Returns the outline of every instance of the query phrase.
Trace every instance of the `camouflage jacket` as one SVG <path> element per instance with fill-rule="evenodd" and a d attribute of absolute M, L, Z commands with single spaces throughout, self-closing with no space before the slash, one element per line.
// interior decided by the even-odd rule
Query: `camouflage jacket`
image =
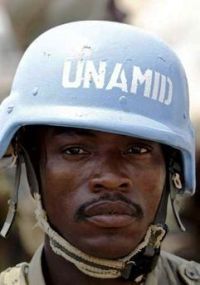
<path fill-rule="evenodd" d="M 145 285 L 173 285 L 200 285 L 200 265 L 192 261 L 187 261 L 174 255 L 162 251 L 157 264 L 154 270 L 148 275 L 146 280 Z M 45 283 L 42 271 L 41 263 L 42 247 L 40 247 L 31 260 L 30 264 L 26 263 L 22 263 L 14 267 L 10 268 L 6 270 L 0 274 L 0 285 L 45 285 Z"/>

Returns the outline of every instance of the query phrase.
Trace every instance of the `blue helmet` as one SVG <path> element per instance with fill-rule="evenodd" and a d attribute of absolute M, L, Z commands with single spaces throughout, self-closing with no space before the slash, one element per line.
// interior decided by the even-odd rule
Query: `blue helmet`
<path fill-rule="evenodd" d="M 66 24 L 56 27 L 39 36 L 30 46 L 25 53 L 18 67 L 10 95 L 2 103 L 0 107 L 0 156 L 3 156 L 17 130 L 23 126 L 30 125 L 46 125 L 76 127 L 103 131 L 137 137 L 154 141 L 170 146 L 181 152 L 185 188 L 183 192 L 193 193 L 195 188 L 195 157 L 194 134 L 189 117 L 188 90 L 186 75 L 180 61 L 171 49 L 161 41 L 153 36 L 137 28 L 125 24 L 100 21 L 84 21 Z"/>

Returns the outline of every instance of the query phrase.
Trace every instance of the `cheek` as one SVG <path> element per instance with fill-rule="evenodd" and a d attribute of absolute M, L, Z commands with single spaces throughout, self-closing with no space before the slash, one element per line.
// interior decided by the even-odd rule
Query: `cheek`
<path fill-rule="evenodd" d="M 55 217 L 61 217 L 58 219 L 62 219 L 63 215 L 66 219 L 66 215 L 70 219 L 73 215 L 78 203 L 77 199 L 83 199 L 83 194 L 81 197 L 77 197 L 80 189 L 86 189 L 85 184 L 86 186 L 88 174 L 87 168 L 79 167 L 73 167 L 73 164 L 68 165 L 68 164 L 58 160 L 54 161 L 49 160 L 46 164 L 43 172 L 42 179 L 42 194 L 44 206 L 48 214 L 48 216 L 51 222 L 57 218 Z"/>
<path fill-rule="evenodd" d="M 71 185 L 75 179 L 73 173 L 70 173 L 67 168 L 63 168 L 63 165 L 58 162 L 60 161 L 56 161 L 54 162 L 48 161 L 43 169 L 42 176 L 42 190 L 42 196 L 45 209 L 50 216 L 52 212 L 56 212 L 59 211 L 61 205 L 64 197 L 68 196 L 70 192 Z"/>
<path fill-rule="evenodd" d="M 142 189 L 144 205 L 144 210 L 149 218 L 153 219 L 157 210 L 163 190 L 165 185 L 166 179 L 166 172 L 165 168 L 162 164 L 157 167 L 152 168 L 149 172 L 150 173 L 146 172 L 147 177 L 143 177 L 143 180 L 146 181 Z"/>

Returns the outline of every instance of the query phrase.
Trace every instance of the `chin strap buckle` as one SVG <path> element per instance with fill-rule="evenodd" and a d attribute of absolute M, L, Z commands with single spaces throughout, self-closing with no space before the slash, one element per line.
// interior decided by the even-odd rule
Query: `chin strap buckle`
<path fill-rule="evenodd" d="M 141 277 L 142 279 L 155 267 L 157 260 L 159 256 L 161 243 L 166 235 L 167 231 L 167 225 L 153 224 L 149 227 L 145 238 L 148 242 L 147 245 L 142 248 L 137 254 L 133 256 L 133 258 L 126 262 L 126 265 L 121 274 L 121 275 L 125 280 L 129 280 L 134 281 L 137 283 L 141 283 Z"/>
<path fill-rule="evenodd" d="M 124 270 L 123 270 L 121 275 L 123 279 L 124 278 L 126 280 L 130 278 L 131 273 L 133 266 L 136 266 L 136 263 L 133 261 L 131 260 L 127 262 L 125 267 Z"/>

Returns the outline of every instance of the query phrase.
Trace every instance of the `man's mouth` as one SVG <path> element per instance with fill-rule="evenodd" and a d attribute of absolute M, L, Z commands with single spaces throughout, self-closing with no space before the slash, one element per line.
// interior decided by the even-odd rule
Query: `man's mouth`
<path fill-rule="evenodd" d="M 119 228 L 124 227 L 129 225 L 138 218 L 141 218 L 141 213 L 136 206 L 134 206 L 120 200 L 114 201 L 109 201 L 103 200 L 105 201 L 100 201 L 87 206 L 84 210 L 84 215 L 86 220 L 96 225 L 97 226 L 107 228 Z"/>

